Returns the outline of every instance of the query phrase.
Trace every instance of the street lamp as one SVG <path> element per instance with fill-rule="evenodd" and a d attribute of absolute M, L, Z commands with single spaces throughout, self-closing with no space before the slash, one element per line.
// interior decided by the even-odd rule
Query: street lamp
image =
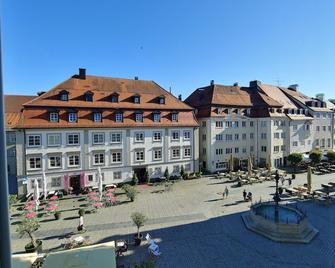
<path fill-rule="evenodd" d="M 275 222 L 278 222 L 279 220 L 279 216 L 278 205 L 280 200 L 281 200 L 279 196 L 278 188 L 278 184 L 280 177 L 277 169 L 275 175 L 276 187 L 276 191 L 274 196 L 273 199 L 275 202 Z"/>

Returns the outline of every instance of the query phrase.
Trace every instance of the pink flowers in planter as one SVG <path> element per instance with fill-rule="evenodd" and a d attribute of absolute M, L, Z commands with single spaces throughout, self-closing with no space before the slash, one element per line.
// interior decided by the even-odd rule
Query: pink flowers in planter
<path fill-rule="evenodd" d="M 93 206 L 97 209 L 101 208 L 103 205 L 102 203 L 94 203 Z"/>
<path fill-rule="evenodd" d="M 50 196 L 50 200 L 57 200 L 58 198 L 58 196 L 54 195 L 51 197 Z"/>
<path fill-rule="evenodd" d="M 105 194 L 107 195 L 105 196 L 109 197 L 113 197 L 115 195 L 111 192 L 109 192 Z"/>
<path fill-rule="evenodd" d="M 100 200 L 97 196 L 90 196 L 90 200 L 94 202 L 96 202 Z"/>
<path fill-rule="evenodd" d="M 31 219 L 35 217 L 36 215 L 36 213 L 34 212 L 30 212 L 26 214 L 25 217 L 29 219 Z"/>
<path fill-rule="evenodd" d="M 58 206 L 54 205 L 52 206 L 48 206 L 47 208 L 48 212 L 53 212 L 57 210 Z"/>
<path fill-rule="evenodd" d="M 25 210 L 26 210 L 30 211 L 35 210 L 36 206 L 36 205 L 35 201 L 31 201 L 27 202 L 25 206 Z"/>

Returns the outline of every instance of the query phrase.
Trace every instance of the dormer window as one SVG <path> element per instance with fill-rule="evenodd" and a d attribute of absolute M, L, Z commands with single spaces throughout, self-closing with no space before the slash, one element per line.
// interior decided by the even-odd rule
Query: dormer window
<path fill-rule="evenodd" d="M 94 122 L 102 122 L 102 113 L 100 112 L 94 112 L 93 117 Z"/>
<path fill-rule="evenodd" d="M 159 99 L 158 97 L 159 104 L 165 104 L 165 96 L 159 96 Z"/>
<path fill-rule="evenodd" d="M 251 114 L 251 109 L 249 107 L 246 111 L 246 114 L 249 115 Z"/>
<path fill-rule="evenodd" d="M 161 118 L 160 112 L 159 111 L 155 111 L 154 113 L 153 111 L 153 121 L 156 122 L 160 122 Z"/>
<path fill-rule="evenodd" d="M 119 94 L 117 93 L 113 93 L 111 96 L 111 102 L 114 103 L 118 103 L 119 99 Z"/>
<path fill-rule="evenodd" d="M 93 92 L 89 91 L 85 93 L 85 101 L 89 102 L 93 102 Z"/>
<path fill-rule="evenodd" d="M 70 112 L 68 115 L 68 121 L 71 123 L 76 123 L 77 121 L 77 113 L 75 112 Z"/>
<path fill-rule="evenodd" d="M 50 112 L 49 117 L 49 121 L 54 123 L 58 123 L 59 121 L 59 114 L 56 112 Z"/>
<path fill-rule="evenodd" d="M 137 94 L 133 96 L 133 101 L 135 104 L 139 104 L 140 102 L 140 95 Z"/>
<path fill-rule="evenodd" d="M 65 90 L 64 90 L 60 92 L 60 100 L 63 101 L 68 101 L 69 97 L 68 99 L 69 92 Z"/>
<path fill-rule="evenodd" d="M 115 121 L 121 123 L 119 122 L 123 122 L 123 113 L 121 112 L 116 112 L 115 115 Z"/>
<path fill-rule="evenodd" d="M 178 113 L 176 112 L 172 112 L 171 115 L 171 120 L 174 122 L 178 122 Z"/>
<path fill-rule="evenodd" d="M 135 121 L 138 122 L 143 122 L 143 113 L 140 111 L 136 112 L 135 113 Z"/>

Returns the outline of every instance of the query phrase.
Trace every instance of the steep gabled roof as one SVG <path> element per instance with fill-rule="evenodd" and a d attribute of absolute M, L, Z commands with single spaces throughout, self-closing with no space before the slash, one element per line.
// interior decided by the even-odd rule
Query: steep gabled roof
<path fill-rule="evenodd" d="M 298 109 L 299 107 L 292 102 L 289 97 L 287 97 L 279 87 L 271 85 L 263 84 L 264 83 L 258 85 L 258 86 L 265 94 L 278 102 L 284 107 L 281 108 L 288 109 Z"/>

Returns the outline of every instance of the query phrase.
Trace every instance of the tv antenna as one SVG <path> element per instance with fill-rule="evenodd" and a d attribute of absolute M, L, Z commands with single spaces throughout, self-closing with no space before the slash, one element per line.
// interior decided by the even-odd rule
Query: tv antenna
<path fill-rule="evenodd" d="M 282 83 L 286 81 L 283 80 L 277 79 L 273 81 L 276 82 L 276 83 L 278 87 L 281 86 Z"/>

